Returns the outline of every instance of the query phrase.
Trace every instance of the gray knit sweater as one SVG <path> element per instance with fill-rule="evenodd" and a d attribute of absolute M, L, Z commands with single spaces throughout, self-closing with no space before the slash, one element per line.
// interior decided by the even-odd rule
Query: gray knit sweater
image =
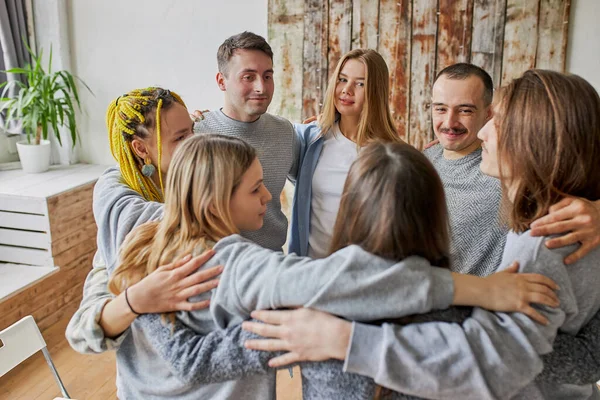
<path fill-rule="evenodd" d="M 433 164 L 441 178 L 444 187 L 449 214 L 451 231 L 451 269 L 456 272 L 485 276 L 494 272 L 500 263 L 506 238 L 507 230 L 500 225 L 498 212 L 501 198 L 501 188 L 499 180 L 483 174 L 479 167 L 481 160 L 481 148 L 464 157 L 456 160 L 448 160 L 443 157 L 443 147 L 438 144 L 423 152 Z"/>
<path fill-rule="evenodd" d="M 205 119 L 196 123 L 194 127 L 194 133 L 216 133 L 235 137 L 244 140 L 256 149 L 264 172 L 264 183 L 272 196 L 272 201 L 268 204 L 263 226 L 260 230 L 253 232 L 242 232 L 243 236 L 254 241 L 264 247 L 274 250 L 281 250 L 286 239 L 288 222 L 281 209 L 280 196 L 287 177 L 294 181 L 297 173 L 300 146 L 295 131 L 291 123 L 286 119 L 266 113 L 254 122 L 241 122 L 228 117 L 220 110 L 204 113 Z"/>

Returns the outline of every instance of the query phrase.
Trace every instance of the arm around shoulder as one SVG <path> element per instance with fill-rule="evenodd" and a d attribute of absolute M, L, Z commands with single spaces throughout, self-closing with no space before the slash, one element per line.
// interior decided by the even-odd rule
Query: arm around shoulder
<path fill-rule="evenodd" d="M 108 280 L 108 272 L 97 254 L 94 260 L 94 267 L 89 273 L 85 281 L 82 301 L 79 308 L 72 317 L 67 327 L 65 335 L 69 343 L 73 349 L 81 353 L 100 353 L 118 348 L 126 335 L 126 332 L 112 339 L 105 336 L 104 331 L 100 325 L 100 318 L 103 310 L 107 302 L 111 301 L 114 297 L 108 290 L 107 286 Z"/>

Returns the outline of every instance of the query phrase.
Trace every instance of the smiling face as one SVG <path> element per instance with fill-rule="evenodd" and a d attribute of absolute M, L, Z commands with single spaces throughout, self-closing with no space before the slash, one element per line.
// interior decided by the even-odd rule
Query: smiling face
<path fill-rule="evenodd" d="M 335 96 L 334 103 L 337 110 L 342 117 L 353 117 L 358 118 L 361 114 L 365 100 L 365 92 L 366 70 L 364 63 L 357 59 L 348 59 L 345 63 L 340 72 L 335 89 Z"/>
<path fill-rule="evenodd" d="M 435 135 L 444 149 L 444 156 L 449 159 L 460 158 L 470 153 L 478 148 L 480 143 L 477 137 L 479 131 L 491 116 L 491 107 L 486 105 L 484 101 L 484 84 L 478 76 L 470 76 L 465 79 L 449 79 L 446 75 L 441 75 L 433 86 L 432 101 L 432 120 Z"/>
<path fill-rule="evenodd" d="M 273 198 L 263 182 L 263 169 L 257 157 L 248 169 L 244 174 L 239 184 L 232 195 L 230 202 L 230 211 L 233 223 L 241 231 L 252 231 L 260 229 L 262 227 L 268 203 Z"/>
<path fill-rule="evenodd" d="M 226 75 L 220 72 L 216 75 L 219 87 L 225 94 L 225 99 L 223 111 L 229 117 L 242 122 L 253 122 L 266 112 L 272 98 L 274 90 L 273 73 L 273 66 L 271 58 L 261 50 L 236 50 L 234 54 L 228 61 Z"/>

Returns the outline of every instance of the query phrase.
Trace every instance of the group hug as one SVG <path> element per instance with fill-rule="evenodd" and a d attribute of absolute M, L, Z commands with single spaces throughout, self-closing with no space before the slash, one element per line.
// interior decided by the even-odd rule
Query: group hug
<path fill-rule="evenodd" d="M 403 141 L 392 118 L 389 101 L 389 72 L 383 57 L 372 49 L 355 49 L 342 56 L 330 78 L 321 111 L 314 122 L 304 124 L 267 113 L 279 71 L 273 69 L 273 51 L 263 37 L 246 31 L 226 39 L 218 49 L 216 83 L 225 96 L 221 109 L 193 112 L 172 89 L 153 87 L 134 89 L 108 104 L 107 125 L 110 149 L 118 164 L 101 175 L 94 189 L 93 203 L 98 249 L 85 284 L 82 302 L 65 332 L 71 347 L 84 354 L 116 350 L 118 398 L 129 399 L 275 399 L 276 369 L 300 364 L 303 399 L 600 399 L 595 382 L 600 378 L 600 96 L 592 86 L 579 76 L 533 69 L 497 89 L 486 71 L 466 62 L 447 66 L 438 73 L 431 89 L 431 118 L 436 140 L 421 152 Z M 283 252 L 289 228 L 279 199 L 287 179 L 295 185 L 287 252 Z"/>

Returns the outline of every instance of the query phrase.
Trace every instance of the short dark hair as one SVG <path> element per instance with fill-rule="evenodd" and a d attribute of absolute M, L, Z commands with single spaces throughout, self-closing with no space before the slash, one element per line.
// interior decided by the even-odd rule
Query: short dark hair
<path fill-rule="evenodd" d="M 271 47 L 263 37 L 248 31 L 243 32 L 232 36 L 226 39 L 220 46 L 217 53 L 218 71 L 227 76 L 228 70 L 228 65 L 229 61 L 234 54 L 236 50 L 257 50 L 261 51 L 271 58 L 271 62 L 273 59 L 273 53 Z"/>
<path fill-rule="evenodd" d="M 475 65 L 467 63 L 456 63 L 445 68 L 440 71 L 435 78 L 434 83 L 443 75 L 447 76 L 448 79 L 463 80 L 473 76 L 479 77 L 484 85 L 483 99 L 486 106 L 491 104 L 493 99 L 493 90 L 494 90 L 492 78 L 485 70 Z"/>

